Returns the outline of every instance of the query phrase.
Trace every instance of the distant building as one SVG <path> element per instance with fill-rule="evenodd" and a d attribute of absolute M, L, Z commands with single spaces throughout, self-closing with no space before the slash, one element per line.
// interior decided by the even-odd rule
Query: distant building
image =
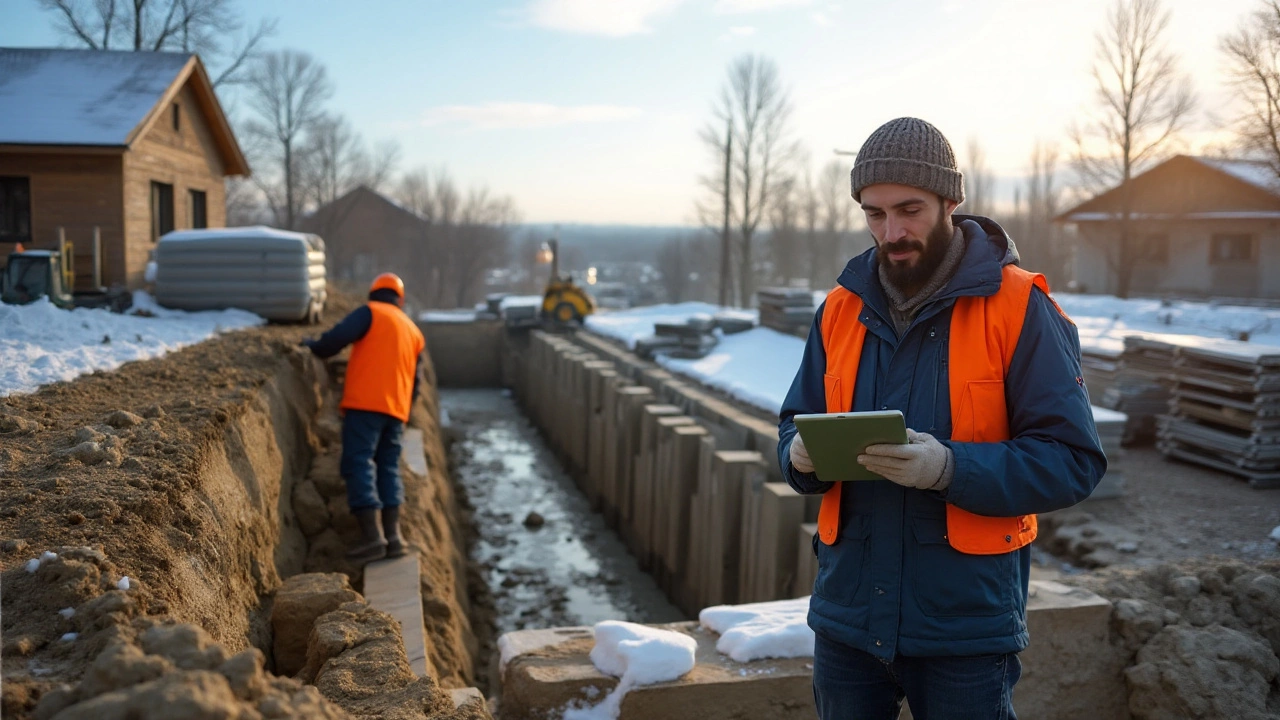
<path fill-rule="evenodd" d="M 141 286 L 145 267 L 158 236 L 173 229 L 225 226 L 225 176 L 247 176 L 250 170 L 199 58 L 185 53 L 0 48 L 0 242 L 23 242 L 29 247 L 56 248 L 60 231 L 74 245 L 78 277 L 90 275 L 93 229 L 98 227 L 102 243 L 103 283 Z"/>
<path fill-rule="evenodd" d="M 1130 294 L 1139 295 L 1280 299 L 1280 182 L 1268 163 L 1178 155 L 1133 178 L 1129 187 L 1132 193 L 1131 238 L 1135 238 Z M 1078 235 L 1073 272 L 1076 282 L 1086 292 L 1112 294 L 1117 291 L 1116 252 L 1120 229 L 1121 189 L 1115 188 L 1058 215 L 1056 221 L 1076 224 Z"/>
<path fill-rule="evenodd" d="M 423 268 L 428 259 L 424 252 L 429 224 L 415 213 L 368 187 L 360 186 L 302 219 L 299 224 L 300 231 L 316 233 L 325 239 L 329 279 L 365 288 L 379 273 L 391 271 L 399 273 L 406 282 L 408 294 L 423 298 L 423 283 L 427 281 Z"/>

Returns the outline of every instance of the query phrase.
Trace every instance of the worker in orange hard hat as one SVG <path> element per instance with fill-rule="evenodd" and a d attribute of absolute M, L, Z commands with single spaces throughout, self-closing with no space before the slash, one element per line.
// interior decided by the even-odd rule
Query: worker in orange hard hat
<path fill-rule="evenodd" d="M 318 358 L 332 357 L 348 345 L 353 345 L 344 383 L 341 473 L 346 484 L 348 504 L 359 525 L 362 537 L 347 553 L 348 560 L 361 565 L 385 557 L 400 557 L 406 552 L 399 530 L 399 510 L 405 496 L 399 470 L 402 430 L 409 417 L 412 400 L 417 395 L 421 354 L 425 345 L 424 336 L 402 309 L 405 294 L 403 281 L 394 273 L 383 273 L 371 283 L 367 304 L 357 309 L 316 340 L 302 341 Z"/>

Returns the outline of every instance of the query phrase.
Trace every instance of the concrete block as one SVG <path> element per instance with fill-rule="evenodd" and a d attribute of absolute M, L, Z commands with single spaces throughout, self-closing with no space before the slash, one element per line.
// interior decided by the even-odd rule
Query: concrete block
<path fill-rule="evenodd" d="M 801 597 L 811 595 L 818 568 L 817 558 L 812 545 L 812 538 L 818 532 L 816 523 L 806 523 L 799 525 L 797 540 L 796 572 L 791 591 L 791 597 Z"/>
<path fill-rule="evenodd" d="M 658 627 L 688 634 L 698 642 L 695 669 L 676 681 L 632 688 L 622 700 L 619 720 L 724 720 L 765 717 L 780 720 L 811 720 L 815 715 L 811 683 L 811 658 L 757 660 L 749 663 L 737 663 L 715 651 L 716 635 L 700 628 L 696 623 L 677 623 Z M 504 635 L 503 644 L 509 644 L 514 636 L 541 632 L 543 636 L 524 644 L 538 647 L 528 654 L 512 653 L 503 675 L 500 717 L 504 720 L 531 720 L 559 716 L 569 704 L 588 705 L 600 702 L 616 685 L 618 679 L 599 673 L 588 658 L 593 643 L 590 628 L 564 628 L 553 631 L 523 631 Z M 575 634 L 556 637 L 547 634 L 568 630 Z"/>
<path fill-rule="evenodd" d="M 499 321 L 475 321 L 462 323 L 419 323 L 435 372 L 438 387 L 498 387 L 502 380 L 502 345 L 506 327 Z"/>
<path fill-rule="evenodd" d="M 766 483 L 762 489 L 758 530 L 760 539 L 758 562 L 760 573 L 756 580 L 760 600 L 782 599 L 789 596 L 796 574 L 794 563 L 797 556 L 797 529 L 803 522 L 805 498 L 783 483 Z"/>
<path fill-rule="evenodd" d="M 369 563 L 364 567 L 364 588 L 366 601 L 376 609 L 389 614 L 400 623 L 406 652 L 411 669 L 420 678 L 428 675 L 426 646 L 420 578 L 419 558 L 416 552 L 411 552 L 403 557 Z"/>

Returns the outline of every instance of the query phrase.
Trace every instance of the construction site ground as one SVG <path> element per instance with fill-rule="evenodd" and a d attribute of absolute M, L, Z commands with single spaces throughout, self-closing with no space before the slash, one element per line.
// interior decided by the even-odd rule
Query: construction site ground
<path fill-rule="evenodd" d="M 91 679 L 106 698 L 145 677 L 158 697 L 172 697 L 170 682 L 217 705 L 316 717 L 380 716 L 364 689 L 330 683 L 324 696 L 296 681 L 273 676 L 269 647 L 271 598 L 282 582 L 277 565 L 317 570 L 314 557 L 322 544 L 339 564 L 341 544 L 332 528 L 301 546 L 251 518 L 230 517 L 218 497 L 226 488 L 200 486 L 213 464 L 248 488 L 253 464 L 289 467 L 315 485 L 333 484 L 336 466 L 332 389 L 315 380 L 297 341 L 318 328 L 275 325 L 230 333 L 160 358 L 48 386 L 35 393 L 0 399 L 0 565 L 3 569 L 3 716 L 30 717 L 46 693 L 69 693 L 61 717 L 93 717 L 93 707 L 76 716 L 69 699 L 94 699 Z M 1097 590 L 1109 599 L 1134 598 L 1152 606 L 1119 622 L 1137 638 L 1126 640 L 1133 661 L 1142 651 L 1181 639 L 1156 636 L 1179 623 L 1169 614 L 1252 631 L 1270 640 L 1273 650 L 1258 672 L 1262 686 L 1275 688 L 1274 649 L 1279 641 L 1280 593 L 1280 552 L 1268 535 L 1280 522 L 1280 491 L 1259 491 L 1232 477 L 1163 459 L 1154 449 L 1129 449 L 1122 461 L 1128 487 L 1123 498 L 1092 502 L 1044 517 L 1038 562 L 1043 570 Z M 492 619 L 493 600 L 482 578 L 496 567 L 475 564 L 460 577 L 446 569 L 429 570 L 423 586 L 440 591 L 426 600 L 434 676 L 442 688 L 473 684 L 485 674 L 493 640 L 483 628 L 515 625 L 514 618 Z M 466 553 L 464 535 L 451 536 L 437 499 L 423 498 L 410 538 L 422 544 L 453 542 L 452 554 Z M 414 419 L 428 434 L 432 477 L 443 477 L 446 464 L 433 391 Z M 540 532 L 568 537 L 579 529 L 556 526 L 532 531 L 519 511 L 504 510 L 507 539 L 490 538 L 489 543 L 527 542 Z M 347 606 L 336 635 L 383 634 L 373 613 Z M 297 436 L 271 424 L 281 413 L 314 413 L 328 406 L 328 420 Z M 414 717 L 449 717 L 455 711 L 428 688 L 419 693 Z M 379 666 L 378 684 L 409 694 L 412 687 L 394 658 Z M 567 598 L 582 589 L 531 573 L 529 591 Z M 338 295 L 326 312 L 327 327 L 357 304 L 359 299 Z M 1227 603 L 1197 610 L 1185 576 L 1198 578 L 1197 592 Z M 258 457 L 252 429 L 276 436 L 271 458 Z M 138 673 L 138 677 L 100 676 L 109 664 Z M 519 595 L 523 579 L 516 572 L 500 594 Z M 48 550 L 59 554 L 28 573 L 29 563 Z M 1265 713 L 1280 702 L 1274 689 L 1263 692 Z M 284 397 L 281 406 L 261 407 L 264 397 Z M 482 507 L 471 512 L 491 523 L 496 519 Z M 592 543 L 584 533 L 572 542 Z"/>

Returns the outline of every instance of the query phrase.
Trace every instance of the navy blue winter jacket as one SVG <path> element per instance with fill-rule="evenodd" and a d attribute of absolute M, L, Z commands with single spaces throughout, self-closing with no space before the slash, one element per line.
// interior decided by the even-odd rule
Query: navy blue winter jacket
<path fill-rule="evenodd" d="M 838 283 L 861 297 L 872 316 L 856 378 L 853 411 L 900 409 L 910 429 L 930 433 L 952 449 L 955 457 L 954 479 L 944 492 L 910 489 L 887 481 L 849 482 L 842 492 L 840 536 L 831 547 L 812 539 L 819 566 L 810 606 L 809 624 L 817 633 L 885 659 L 896 656 L 949 656 L 1017 652 L 1029 644 L 1026 620 L 1030 546 L 1002 555 L 965 555 L 951 548 L 946 539 L 946 502 L 978 515 L 1005 517 L 1045 512 L 1076 505 L 1090 494 L 1107 468 L 1081 375 L 1078 333 L 1041 291 L 1035 288 L 1005 382 L 1011 440 L 998 443 L 951 443 L 948 352 L 951 312 L 957 297 L 993 295 L 1001 283 L 1001 266 L 1017 262 L 1017 249 L 1001 227 L 985 217 L 954 215 L 968 245 L 954 278 L 924 305 L 903 336 L 898 338 L 878 276 L 878 262 L 874 249 L 850 260 Z M 801 494 L 821 493 L 831 485 L 790 466 L 789 447 L 796 433 L 793 415 L 826 411 L 823 377 L 827 363 L 820 330 L 824 306 L 817 311 L 799 370 L 780 412 L 778 457 L 786 481 Z"/>

